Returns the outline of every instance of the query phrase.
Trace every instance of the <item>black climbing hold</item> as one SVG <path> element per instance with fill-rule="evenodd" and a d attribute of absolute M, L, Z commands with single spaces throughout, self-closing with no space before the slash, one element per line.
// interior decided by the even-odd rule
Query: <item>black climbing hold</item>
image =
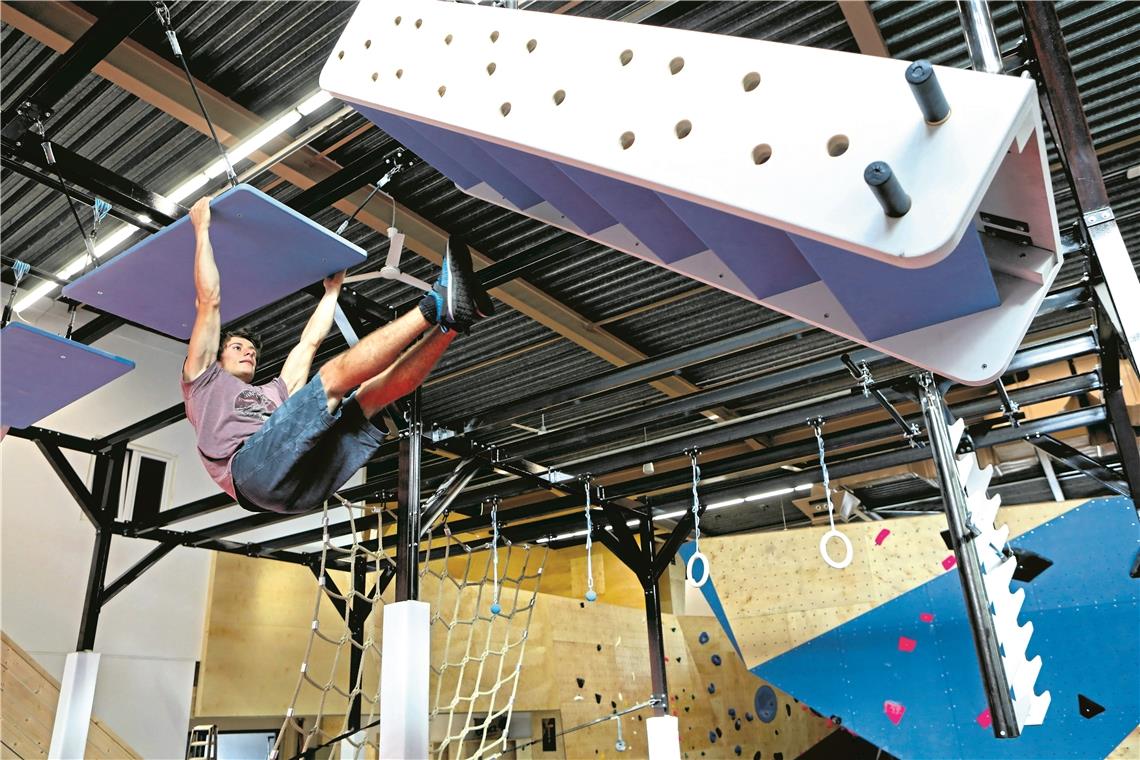
<path fill-rule="evenodd" d="M 699 635 L 698 640 L 701 645 L 706 644 L 709 640 L 709 634 L 703 630 Z"/>
<path fill-rule="evenodd" d="M 951 535 L 949 530 L 944 530 L 939 533 L 945 545 L 948 550 L 953 551 L 954 548 L 951 541 Z"/>
<path fill-rule="evenodd" d="M 734 723 L 734 727 L 737 731 L 741 730 L 742 723 L 740 719 L 736 719 Z"/>
<path fill-rule="evenodd" d="M 596 646 L 596 650 L 599 652 L 603 651 L 602 650 L 602 646 L 601 644 L 597 644 Z"/>
<path fill-rule="evenodd" d="M 690 697 L 690 698 L 695 700 L 695 694 L 691 694 Z"/>
<path fill-rule="evenodd" d="M 734 753 L 739 757 L 742 753 L 742 748 L 739 744 L 734 747 Z"/>
<path fill-rule="evenodd" d="M 717 734 L 714 730 L 710 730 L 709 733 L 709 739 L 710 743 L 715 743 L 717 738 Z"/>
<path fill-rule="evenodd" d="M 713 654 L 711 657 L 711 661 L 714 666 L 719 666 L 722 664 L 722 660 L 719 654 Z"/>
<path fill-rule="evenodd" d="M 774 735 L 779 735 L 779 729 L 775 729 L 774 733 L 776 734 Z"/>
<path fill-rule="evenodd" d="M 675 658 L 676 662 L 680 663 L 681 661 L 681 656 L 680 658 L 679 656 Z"/>
<path fill-rule="evenodd" d="M 673 627 L 672 626 L 671 631 L 675 633 L 677 629 L 675 628 L 677 627 Z"/>
<path fill-rule="evenodd" d="M 721 728 L 719 726 L 714 729 L 718 738 L 723 736 Z"/>
<path fill-rule="evenodd" d="M 754 696 L 754 708 L 758 717 L 762 722 L 769 723 L 775 719 L 778 708 L 778 701 L 774 691 L 771 687 L 765 684 L 758 688 Z"/>
<path fill-rule="evenodd" d="M 1011 547 L 1017 562 L 1017 566 L 1013 576 L 1013 580 L 1029 583 L 1054 563 L 1052 561 L 1036 553 L 1026 549 L 1015 547 Z"/>
<path fill-rule="evenodd" d="M 1106 708 L 1092 700 L 1082 694 L 1078 694 L 1079 713 L 1086 719 L 1090 719 L 1104 712 Z"/>
<path fill-rule="evenodd" d="M 643 716 L 642 715 L 638 715 L 638 720 L 641 721 L 643 720 Z"/>
<path fill-rule="evenodd" d="M 762 760 L 762 752 L 758 750 L 754 753 L 753 760 Z"/>
<path fill-rule="evenodd" d="M 787 716 L 790 717 L 792 712 L 790 704 L 785 704 L 786 712 Z"/>
<path fill-rule="evenodd" d="M 689 706 L 685 706 L 684 709 L 685 712 L 689 712 L 690 708 Z"/>
<path fill-rule="evenodd" d="M 745 719 L 750 722 L 753 720 L 753 716 L 751 712 L 746 712 L 745 715 Z"/>
<path fill-rule="evenodd" d="M 736 716 L 736 712 L 735 708 L 731 707 L 729 707 L 727 711 L 728 715 L 731 717 L 735 718 Z"/>
<path fill-rule="evenodd" d="M 585 607 L 585 602 L 580 602 L 580 607 L 583 608 Z M 596 750 L 595 752 L 597 752 Z"/>
<path fill-rule="evenodd" d="M 710 682 L 708 685 L 707 690 L 709 694 L 711 694 L 715 693 L 716 689 L 715 684 Z"/>
<path fill-rule="evenodd" d="M 615 701 L 611 701 L 611 708 L 616 710 L 617 706 Z"/>
<path fill-rule="evenodd" d="M 577 680 L 577 684 L 579 688 L 583 688 L 585 683 L 585 679 L 581 677 L 579 677 L 575 680 Z"/>
<path fill-rule="evenodd" d="M 773 756 L 773 760 L 783 760 L 783 753 L 781 752 L 775 752 Z"/>
<path fill-rule="evenodd" d="M 602 695 L 599 693 L 595 693 L 595 699 L 597 704 L 601 704 L 602 699 Z"/>

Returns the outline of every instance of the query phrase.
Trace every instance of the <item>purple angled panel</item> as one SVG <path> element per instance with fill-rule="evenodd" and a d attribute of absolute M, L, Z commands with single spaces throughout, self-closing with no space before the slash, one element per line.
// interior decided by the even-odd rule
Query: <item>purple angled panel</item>
<path fill-rule="evenodd" d="M 302 289 L 328 275 L 364 262 L 365 251 L 252 187 L 241 184 L 219 195 L 211 204 L 212 217 L 210 235 L 222 283 L 221 319 L 224 325 Z M 63 295 L 182 340 L 189 338 L 195 315 L 195 290 L 193 272 L 195 237 L 189 218 L 184 217 L 64 288 Z"/>
<path fill-rule="evenodd" d="M 9 323 L 0 334 L 0 425 L 18 427 L 31 425 L 128 372 L 134 368 L 134 362 L 21 323 Z"/>

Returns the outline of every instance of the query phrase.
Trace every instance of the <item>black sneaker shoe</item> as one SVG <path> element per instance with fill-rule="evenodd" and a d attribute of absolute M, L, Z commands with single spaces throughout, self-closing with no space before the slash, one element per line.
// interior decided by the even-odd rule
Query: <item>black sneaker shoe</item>
<path fill-rule="evenodd" d="M 425 316 L 445 329 L 453 329 L 461 333 L 467 332 L 473 323 L 494 313 L 493 304 L 474 272 L 469 249 L 463 241 L 453 237 L 449 242 L 448 251 L 444 258 L 442 272 L 431 290 L 425 297 L 423 305 L 428 311 Z"/>

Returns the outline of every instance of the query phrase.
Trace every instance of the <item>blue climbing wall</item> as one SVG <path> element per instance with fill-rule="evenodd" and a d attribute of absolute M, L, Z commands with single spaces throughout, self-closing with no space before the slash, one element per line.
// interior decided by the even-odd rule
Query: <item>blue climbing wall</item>
<path fill-rule="evenodd" d="M 1019 739 L 996 740 L 987 726 L 987 707 L 956 571 L 950 572 L 751 670 L 822 713 L 841 716 L 846 727 L 893 754 L 905 758 L 1100 758 L 1111 752 L 1140 721 L 1140 582 L 1128 575 L 1140 544 L 1140 528 L 1131 501 L 1124 498 L 1095 499 L 1018 537 L 1010 544 L 1042 555 L 1054 564 L 1025 585 L 1027 599 L 1020 619 L 1035 624 L 1028 655 L 1040 654 L 1044 662 L 1037 689 L 1051 691 L 1053 701 L 1043 726 L 1028 726 Z M 728 634 L 732 632 L 713 588 L 706 587 L 706 596 Z M 1105 709 L 1087 718 L 1080 708 L 1081 696 Z"/>

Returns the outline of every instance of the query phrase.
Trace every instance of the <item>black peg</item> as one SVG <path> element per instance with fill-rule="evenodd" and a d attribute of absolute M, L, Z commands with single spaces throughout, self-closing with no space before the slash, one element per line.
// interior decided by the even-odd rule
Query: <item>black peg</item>
<path fill-rule="evenodd" d="M 874 161 L 867 166 L 864 172 L 864 178 L 887 215 L 895 218 L 904 216 L 911 208 L 911 198 L 903 189 L 892 169 L 885 161 Z"/>
<path fill-rule="evenodd" d="M 933 126 L 943 123 L 950 116 L 950 106 L 937 79 L 933 66 L 929 60 L 921 59 L 910 64 L 906 70 L 906 79 L 927 123 Z"/>

